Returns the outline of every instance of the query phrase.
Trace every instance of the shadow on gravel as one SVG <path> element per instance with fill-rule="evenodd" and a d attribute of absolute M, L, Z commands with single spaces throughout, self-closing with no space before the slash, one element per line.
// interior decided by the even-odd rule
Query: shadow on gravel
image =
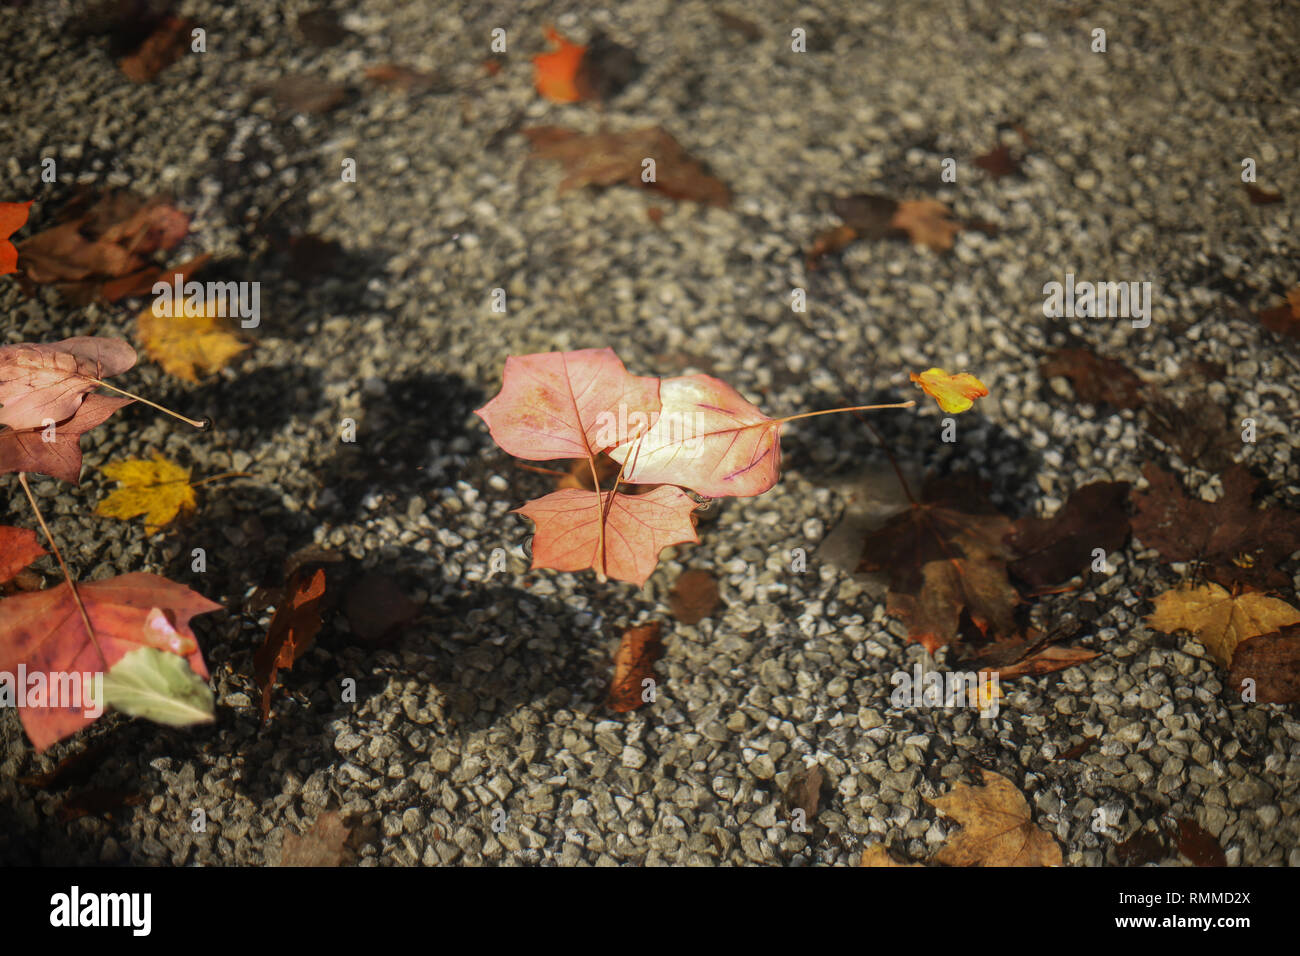
<path fill-rule="evenodd" d="M 217 450 L 244 450 L 250 453 L 292 421 L 300 413 L 314 413 L 321 405 L 320 373 L 312 369 L 286 366 L 255 369 L 232 379 L 218 378 L 198 387 L 184 388 L 176 386 L 170 378 L 164 380 L 170 387 L 155 388 L 156 401 L 166 406 L 177 409 L 194 418 L 211 418 Z"/>
<path fill-rule="evenodd" d="M 804 404 L 809 409 L 842 407 L 858 404 L 887 404 L 917 397 L 916 409 L 888 410 L 861 413 L 871 425 L 851 414 L 818 417 L 799 421 L 793 429 L 783 435 L 783 473 L 797 471 L 810 478 L 829 478 L 834 470 L 852 474 L 865 463 L 887 457 L 872 430 L 872 426 L 906 472 L 927 475 L 967 474 L 990 483 L 992 501 L 1013 519 L 1030 512 L 1040 493 L 1035 477 L 1042 468 L 1042 454 L 995 423 L 978 415 L 978 409 L 961 415 L 930 414 L 924 403 L 932 401 L 918 392 L 915 396 L 883 390 L 861 397 L 825 393 L 810 397 Z M 955 419 L 954 442 L 943 441 L 943 419 Z M 826 461 L 826 448 L 834 449 L 834 456 Z M 919 495 L 920 487 L 911 490 Z"/>
<path fill-rule="evenodd" d="M 321 467 L 321 480 L 340 499 L 348 513 L 355 513 L 367 495 L 397 496 L 400 500 L 463 480 L 483 469 L 481 452 L 490 444 L 485 432 L 471 435 L 466 428 L 467 417 L 487 400 L 481 389 L 458 377 L 429 372 L 386 383 L 382 394 L 365 394 L 361 415 L 356 421 L 356 442 L 338 442 L 338 452 Z"/>

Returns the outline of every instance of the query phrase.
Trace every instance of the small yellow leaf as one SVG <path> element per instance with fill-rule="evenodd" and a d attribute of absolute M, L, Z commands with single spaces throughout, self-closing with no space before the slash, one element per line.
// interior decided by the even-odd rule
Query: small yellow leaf
<path fill-rule="evenodd" d="M 911 381 L 918 384 L 927 394 L 936 399 L 942 410 L 949 413 L 961 413 L 971 408 L 975 400 L 988 395 L 988 389 L 979 379 L 968 373 L 962 373 L 951 375 L 942 369 L 936 367 L 919 374 L 915 373 L 910 374 Z"/>
<path fill-rule="evenodd" d="M 137 318 L 137 331 L 145 352 L 169 374 L 188 382 L 198 383 L 200 374 L 210 374 L 221 369 L 236 355 L 248 347 L 231 332 L 229 322 L 218 314 L 222 310 L 214 303 L 205 302 L 199 315 L 186 315 L 183 301 L 173 304 L 172 311 L 177 314 L 170 316 L 156 316 L 152 306 L 142 311 Z"/>
<path fill-rule="evenodd" d="M 1230 667 L 1234 652 L 1241 642 L 1300 622 L 1300 611 L 1283 601 L 1255 592 L 1248 592 L 1235 596 L 1222 587 L 1212 582 L 1193 588 L 1183 588 L 1162 593 L 1154 599 L 1155 611 L 1145 619 L 1152 628 L 1167 633 L 1182 629 L 1190 630 L 1223 668 Z"/>
<path fill-rule="evenodd" d="M 102 470 L 107 477 L 119 482 L 121 486 L 99 502 L 95 514 L 127 520 L 140 515 L 145 515 L 147 532 L 152 533 L 176 518 L 179 513 L 193 511 L 196 506 L 196 498 L 190 480 L 190 470 L 176 464 L 155 453 L 153 460 L 133 459 L 106 465 Z"/>

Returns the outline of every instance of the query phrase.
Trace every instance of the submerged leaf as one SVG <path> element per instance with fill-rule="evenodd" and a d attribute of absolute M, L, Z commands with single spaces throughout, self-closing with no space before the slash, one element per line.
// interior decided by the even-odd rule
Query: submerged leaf
<path fill-rule="evenodd" d="M 141 717 L 169 726 L 179 727 L 214 721 L 214 697 L 206 682 L 196 674 L 182 656 L 148 647 L 143 647 L 127 654 L 112 667 L 105 676 L 103 688 L 106 704 L 133 717 Z M 159 609 L 154 609 L 146 626 L 169 627 Z M 158 624 L 154 614 L 162 618 L 162 623 Z"/>

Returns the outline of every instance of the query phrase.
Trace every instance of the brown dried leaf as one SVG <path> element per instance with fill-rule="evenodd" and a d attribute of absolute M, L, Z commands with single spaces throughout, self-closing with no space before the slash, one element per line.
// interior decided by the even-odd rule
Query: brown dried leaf
<path fill-rule="evenodd" d="M 567 173 L 559 187 L 559 193 L 589 185 L 604 187 L 620 183 L 654 190 L 675 199 L 685 199 L 723 207 L 730 204 L 730 193 L 725 184 L 707 173 L 702 165 L 686 153 L 672 136 L 657 126 L 619 133 L 603 132 L 588 134 L 557 127 L 536 127 L 522 131 L 532 144 L 532 158 L 559 161 Z M 656 182 L 642 182 L 643 162 L 645 158 L 655 159 Z"/>
<path fill-rule="evenodd" d="M 1009 779 L 991 771 L 981 770 L 984 783 L 980 788 L 958 783 L 948 795 L 926 800 L 942 814 L 952 818 L 963 827 L 935 856 L 935 862 L 955 866 L 1060 866 L 1063 860 L 1061 848 L 1052 835 L 1034 825 L 1029 804 Z"/>
<path fill-rule="evenodd" d="M 305 114 L 323 114 L 340 106 L 346 100 L 347 90 L 346 85 L 330 82 L 311 75 L 295 74 L 281 77 L 271 86 L 270 91 L 277 105 L 283 110 Z"/>
<path fill-rule="evenodd" d="M 146 795 L 137 790 L 122 788 L 89 788 L 70 795 L 64 799 L 57 812 L 61 822 L 68 822 L 87 816 L 99 816 L 114 819 L 123 808 L 138 806 L 144 802 Z"/>
<path fill-rule="evenodd" d="M 1011 635 L 1015 630 L 1012 610 L 1019 600 L 1007 577 L 1005 539 L 1012 527 L 1011 521 L 996 510 L 987 498 L 987 488 L 970 478 L 956 476 L 927 483 L 921 499 L 867 535 L 857 572 L 886 572 L 889 576 L 888 609 L 907 623 L 910 636 L 932 652 L 957 640 L 962 611 L 967 611 L 976 626 L 984 635 Z"/>
<path fill-rule="evenodd" d="M 636 709 L 646 702 L 643 698 L 643 679 L 654 679 L 653 664 L 662 655 L 663 649 L 660 640 L 661 625 L 657 621 L 645 626 L 630 628 L 625 631 L 615 657 L 613 678 L 607 699 L 607 707 L 622 714 Z"/>
<path fill-rule="evenodd" d="M 352 830 L 338 812 L 329 811 L 320 814 L 311 828 L 301 835 L 286 833 L 281 844 L 280 867 L 341 867 L 350 855 L 347 846 Z"/>
<path fill-rule="evenodd" d="M 1144 424 L 1151 435 L 1169 447 L 1187 464 L 1211 472 L 1220 471 L 1233 463 L 1235 453 L 1242 449 L 1240 432 L 1230 424 L 1227 412 L 1206 393 L 1197 391 L 1177 400 L 1161 395 L 1155 396 L 1143 410 Z"/>
<path fill-rule="evenodd" d="M 925 865 L 918 863 L 899 863 L 892 858 L 882 843 L 875 843 L 864 849 L 858 866 L 865 867 L 903 868 L 922 867 Z"/>
<path fill-rule="evenodd" d="M 1179 852 L 1185 856 L 1197 867 L 1223 867 L 1227 865 L 1226 855 L 1218 840 L 1205 830 L 1194 819 L 1184 818 L 1177 821 L 1177 830 L 1176 841 Z"/>
<path fill-rule="evenodd" d="M 1123 864 L 1127 866 L 1141 866 L 1147 863 L 1161 861 L 1168 851 L 1157 834 L 1141 831 L 1136 833 L 1126 841 L 1116 845 L 1116 853 Z"/>
<path fill-rule="evenodd" d="M 1265 205 L 1278 204 L 1283 202 L 1283 195 L 1279 192 L 1265 190 L 1251 183 L 1243 184 L 1252 205 Z"/>
<path fill-rule="evenodd" d="M 952 247 L 955 235 L 963 228 L 961 223 L 949 219 L 950 211 L 944 203 L 934 200 L 901 200 L 889 225 L 907 233 L 914 244 L 926 246 L 935 252 L 946 252 Z"/>
<path fill-rule="evenodd" d="M 1139 377 L 1120 362 L 1100 356 L 1086 348 L 1067 348 L 1054 351 L 1040 367 L 1042 377 L 1063 376 L 1070 380 L 1078 400 L 1091 404 L 1106 404 L 1119 409 L 1137 408 L 1144 403 L 1144 384 Z"/>
<path fill-rule="evenodd" d="M 1260 324 L 1271 331 L 1295 338 L 1300 338 L 1300 285 L 1287 292 L 1286 302 L 1281 306 L 1261 311 L 1257 317 Z"/>
<path fill-rule="evenodd" d="M 89 301 L 99 295 L 114 302 L 138 289 L 152 265 L 148 257 L 178 245 L 188 232 L 190 218 L 163 197 L 144 199 L 126 190 L 103 193 L 85 210 L 76 200 L 64 209 L 58 223 L 19 244 L 20 267 L 28 281 L 39 284 L 56 283 L 63 294 L 77 301 Z M 108 280 L 125 280 L 110 286 Z"/>
<path fill-rule="evenodd" d="M 1264 634 L 1244 640 L 1237 646 L 1233 655 L 1228 683 L 1232 692 L 1241 692 L 1244 680 L 1254 680 L 1256 701 L 1261 703 L 1291 704 L 1300 702 L 1300 625 L 1293 625 L 1268 634 Z"/>
<path fill-rule="evenodd" d="M 716 579 L 710 572 L 703 570 L 687 570 L 677 578 L 667 600 L 674 617 L 683 624 L 692 625 L 711 616 L 719 601 L 719 592 Z"/>
<path fill-rule="evenodd" d="M 289 669 L 311 646 L 322 625 L 321 608 L 326 586 L 325 570 L 317 567 L 310 575 L 305 569 L 294 576 L 287 586 L 287 600 L 279 605 L 271 621 L 266 639 L 254 655 L 255 678 L 261 691 L 260 704 L 263 721 L 269 719 L 271 692 L 280 669 Z"/>
<path fill-rule="evenodd" d="M 436 89 L 445 89 L 445 83 L 437 74 L 425 72 L 394 63 L 388 63 L 366 69 L 365 74 L 368 80 L 378 85 L 410 93 L 420 93 Z"/>
<path fill-rule="evenodd" d="M 1128 482 L 1095 482 L 1075 490 L 1065 504 L 1050 518 L 1025 517 L 1017 521 L 1007 542 L 1018 557 L 1009 565 L 1013 574 L 1036 589 L 1062 583 L 1089 569 L 1096 547 L 1108 553 L 1121 549 L 1129 534 L 1129 523 L 1124 504 L 1131 487 Z"/>
<path fill-rule="evenodd" d="M 180 59 L 190 46 L 192 29 L 196 26 L 194 21 L 167 15 L 137 50 L 119 62 L 119 68 L 126 77 L 137 84 L 153 80 L 160 72 Z"/>
<path fill-rule="evenodd" d="M 1081 648 L 1056 645 L 1049 645 L 1008 666 L 995 669 L 1000 680 L 1009 680 L 1026 676 L 1039 676 L 1054 672 L 1092 660 L 1099 656 L 1098 652 L 1091 651 Z"/>
<path fill-rule="evenodd" d="M 974 159 L 975 165 L 989 173 L 995 180 L 1012 175 L 1020 175 L 1022 171 L 1019 160 L 1013 155 L 1010 147 L 1004 144 L 999 144 L 987 153 L 980 155 Z"/>
<path fill-rule="evenodd" d="M 1149 488 L 1131 495 L 1135 510 L 1132 520 L 1133 535 L 1145 546 L 1157 549 L 1168 562 L 1198 561 L 1204 563 L 1208 577 L 1226 586 L 1282 587 L 1289 583 L 1290 576 L 1276 569 L 1279 563 L 1300 548 L 1300 513 L 1279 508 L 1256 508 L 1251 499 L 1257 483 L 1245 468 L 1236 464 L 1220 476 L 1224 491 L 1215 503 L 1186 496 L 1177 477 L 1150 463 L 1143 468 Z"/>
<path fill-rule="evenodd" d="M 802 769 L 792 774 L 783 795 L 783 804 L 788 815 L 797 809 L 803 811 L 805 824 L 810 824 L 815 818 L 819 810 L 821 795 L 825 782 L 825 774 L 820 764 Z"/>
<path fill-rule="evenodd" d="M 420 607 L 406 595 L 398 585 L 388 576 L 375 572 L 368 572 L 350 587 L 344 600 L 344 611 L 352 631 L 360 640 L 370 643 L 384 642 L 420 614 Z"/>

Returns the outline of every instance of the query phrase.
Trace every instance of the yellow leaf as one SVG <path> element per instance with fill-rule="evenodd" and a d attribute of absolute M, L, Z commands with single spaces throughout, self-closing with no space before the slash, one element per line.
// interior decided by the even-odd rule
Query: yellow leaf
<path fill-rule="evenodd" d="M 176 518 L 179 513 L 193 511 L 196 506 L 196 498 L 190 480 L 190 470 L 179 466 L 156 453 L 153 460 L 133 459 L 106 465 L 102 470 L 107 477 L 120 482 L 121 486 L 99 502 L 95 514 L 127 520 L 140 515 L 146 517 L 146 532 L 152 533 Z"/>
<path fill-rule="evenodd" d="M 1063 860 L 1061 848 L 1051 834 L 1034 825 L 1028 803 L 1009 779 L 993 772 L 982 770 L 984 785 L 978 788 L 958 783 L 949 794 L 928 801 L 942 814 L 952 817 L 962 828 L 934 858 L 937 863 L 956 866 L 1059 866 Z"/>
<path fill-rule="evenodd" d="M 968 373 L 950 374 L 940 368 L 932 368 L 922 373 L 910 373 L 911 382 L 918 383 L 925 393 L 936 399 L 942 410 L 949 413 L 961 413 L 971 408 L 975 400 L 989 394 L 986 386 L 974 376 Z"/>
<path fill-rule="evenodd" d="M 168 316 L 155 316 L 152 305 L 140 313 L 137 319 L 137 332 L 147 354 L 169 374 L 188 382 L 198 383 L 200 374 L 209 374 L 220 370 L 236 355 L 248 347 L 232 334 L 228 320 L 216 314 L 220 311 L 215 303 L 204 302 L 200 316 L 186 316 L 183 301 L 173 304 L 172 311 L 179 314 Z"/>
<path fill-rule="evenodd" d="M 1190 630 L 1222 667 L 1229 668 L 1236 648 L 1242 641 L 1300 622 L 1300 611 L 1283 601 L 1255 592 L 1249 592 L 1234 596 L 1217 584 L 1207 583 L 1196 588 L 1183 588 L 1163 593 L 1154 598 L 1155 611 L 1145 619 L 1152 628 L 1167 633 L 1182 629 Z"/>

